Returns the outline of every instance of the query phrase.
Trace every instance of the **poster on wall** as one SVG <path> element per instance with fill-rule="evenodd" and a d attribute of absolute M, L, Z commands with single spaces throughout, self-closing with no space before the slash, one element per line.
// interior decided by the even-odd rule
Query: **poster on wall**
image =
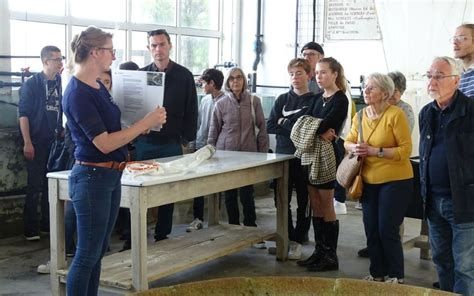
<path fill-rule="evenodd" d="M 158 106 L 163 106 L 163 102 L 165 81 L 165 73 L 161 72 L 129 71 L 127 70 L 114 70 L 112 77 L 112 93 L 114 101 L 121 111 L 121 117 L 122 127 L 129 127 L 144 117 Z M 151 129 L 155 131 L 160 131 L 161 125 Z"/>
<path fill-rule="evenodd" d="M 380 40 L 382 37 L 380 29 L 374 0 L 326 0 L 325 5 L 324 38 L 326 41 L 341 40 Z"/>

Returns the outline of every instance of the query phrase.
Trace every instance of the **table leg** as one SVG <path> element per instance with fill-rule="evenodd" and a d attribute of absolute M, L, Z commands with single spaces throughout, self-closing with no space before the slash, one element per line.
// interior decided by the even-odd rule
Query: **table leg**
<path fill-rule="evenodd" d="M 210 226 L 214 226 L 219 224 L 220 211 L 219 206 L 219 201 L 220 193 L 215 193 L 208 197 L 208 225 Z"/>
<path fill-rule="evenodd" d="M 285 160 L 281 165 L 283 172 L 283 176 L 276 180 L 276 191 L 277 220 L 277 225 L 276 242 L 277 250 L 276 259 L 282 261 L 286 261 L 288 256 L 288 249 L 289 245 L 288 238 L 288 197 L 287 193 L 288 183 L 288 172 L 289 162 Z"/>
<path fill-rule="evenodd" d="M 148 289 L 147 268 L 147 198 L 146 188 L 134 188 L 130 190 L 131 230 L 132 246 L 131 251 L 132 269 L 131 267 L 132 275 L 132 283 L 134 291 L 142 291 Z"/>
<path fill-rule="evenodd" d="M 61 284 L 57 271 L 59 269 L 66 269 L 67 265 L 65 253 L 65 235 L 64 212 L 64 201 L 59 199 L 59 179 L 48 179 L 49 192 L 50 222 L 50 275 L 51 291 L 53 296 L 66 295 L 65 285 Z"/>

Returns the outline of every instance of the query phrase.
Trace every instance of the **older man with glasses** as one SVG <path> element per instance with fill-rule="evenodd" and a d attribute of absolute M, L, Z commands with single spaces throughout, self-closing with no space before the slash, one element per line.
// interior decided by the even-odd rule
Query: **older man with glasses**
<path fill-rule="evenodd" d="M 316 76 L 315 72 L 316 66 L 320 59 L 324 58 L 324 51 L 321 45 L 312 41 L 307 43 L 302 47 L 301 52 L 301 57 L 305 59 L 309 62 L 311 67 L 311 71 L 309 83 L 309 89 L 312 93 L 317 94 L 322 91 L 318 85 L 316 81 Z"/>
<path fill-rule="evenodd" d="M 430 243 L 441 289 L 465 295 L 474 295 L 474 204 L 473 200 L 474 192 L 474 155 L 472 147 L 474 140 L 474 101 L 466 96 L 458 88 L 460 81 L 460 68 L 454 59 L 447 57 L 436 57 L 426 75 L 427 81 L 427 90 L 433 101 L 422 108 L 419 116 L 420 138 L 420 173 L 421 191 L 425 204 L 425 211 L 429 227 Z"/>
<path fill-rule="evenodd" d="M 34 75 L 24 83 L 20 89 L 19 112 L 20 128 L 24 144 L 23 153 L 26 160 L 27 175 L 27 189 L 24 207 L 24 233 L 26 240 L 35 241 L 40 239 L 40 232 L 49 233 L 49 218 L 48 189 L 46 176 L 48 159 L 51 145 L 55 135 L 62 133 L 62 117 L 59 116 L 62 93 L 60 73 L 63 67 L 63 57 L 59 48 L 55 46 L 44 46 L 40 55 L 43 66 L 42 71 Z M 41 219 L 38 215 L 38 204 L 41 200 Z"/>

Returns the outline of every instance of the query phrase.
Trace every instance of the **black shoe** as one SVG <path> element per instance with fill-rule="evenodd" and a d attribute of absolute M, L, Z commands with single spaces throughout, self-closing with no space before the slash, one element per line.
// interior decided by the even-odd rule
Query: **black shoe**
<path fill-rule="evenodd" d="M 322 258 L 317 262 L 311 265 L 307 266 L 307 270 L 311 272 L 318 272 L 329 271 L 338 270 L 338 260 L 337 256 L 335 252 L 331 250 L 327 250 Z"/>
<path fill-rule="evenodd" d="M 439 282 L 434 282 L 432 285 L 434 289 L 440 289 L 440 285 Z"/>
<path fill-rule="evenodd" d="M 162 237 L 164 236 L 160 237 L 156 237 L 155 235 L 155 242 L 156 242 L 167 239 L 169 238 L 166 236 Z"/>
<path fill-rule="evenodd" d="M 318 246 L 315 250 L 311 256 L 304 260 L 301 260 L 297 261 L 297 265 L 299 266 L 306 267 L 315 264 L 324 256 L 324 252 L 322 247 L 320 246 Z"/>
<path fill-rule="evenodd" d="M 362 249 L 361 248 L 358 252 L 358 255 L 359 257 L 368 258 L 369 256 L 368 248 L 367 247 Z"/>
<path fill-rule="evenodd" d="M 122 251 L 130 250 L 131 248 L 131 242 L 129 241 L 125 241 L 122 248 L 119 252 L 124 252 Z"/>

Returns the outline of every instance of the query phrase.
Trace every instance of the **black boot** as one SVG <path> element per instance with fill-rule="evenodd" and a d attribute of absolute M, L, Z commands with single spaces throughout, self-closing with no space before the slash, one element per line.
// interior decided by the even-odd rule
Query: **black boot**
<path fill-rule="evenodd" d="M 297 261 L 298 266 L 308 266 L 314 264 L 319 261 L 322 256 L 324 255 L 323 240 L 323 227 L 324 221 L 322 217 L 312 217 L 313 226 L 315 242 L 315 249 L 312 255 L 306 259 L 304 260 Z"/>
<path fill-rule="evenodd" d="M 307 271 L 325 271 L 338 270 L 338 258 L 336 253 L 338 236 L 339 230 L 339 223 L 336 219 L 336 221 L 324 222 L 323 227 L 323 233 L 324 241 L 323 248 L 324 250 L 323 255 L 320 260 L 311 265 L 307 266 Z"/>

